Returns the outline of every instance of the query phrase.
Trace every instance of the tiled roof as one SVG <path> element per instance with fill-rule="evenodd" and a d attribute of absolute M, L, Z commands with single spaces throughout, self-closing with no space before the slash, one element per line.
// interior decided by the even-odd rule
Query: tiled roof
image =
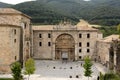
<path fill-rule="evenodd" d="M 88 22 L 82 19 L 80 19 L 80 23 L 79 21 L 76 26 L 80 26 L 78 27 L 82 26 L 86 26 L 90 25 Z"/>
<path fill-rule="evenodd" d="M 21 12 L 16 10 L 12 8 L 0 8 L 0 13 L 17 13 L 21 14 Z"/>
<path fill-rule="evenodd" d="M 112 42 L 112 40 L 116 40 L 119 39 L 119 35 L 112 34 L 114 35 L 111 35 L 100 40 L 98 41 L 107 42 Z"/>
<path fill-rule="evenodd" d="M 2 15 L 7 14 L 7 15 L 10 14 L 17 14 L 22 15 L 28 18 L 29 18 L 31 17 L 19 11 L 12 8 L 0 8 L 0 14 L 4 14 Z"/>
<path fill-rule="evenodd" d="M 98 30 L 96 29 L 91 27 L 94 25 L 90 25 L 87 21 L 81 19 L 79 23 L 76 25 L 78 30 Z"/>
<path fill-rule="evenodd" d="M 77 29 L 80 30 L 97 30 L 99 29 L 91 28 L 93 27 L 83 26 L 77 26 Z"/>

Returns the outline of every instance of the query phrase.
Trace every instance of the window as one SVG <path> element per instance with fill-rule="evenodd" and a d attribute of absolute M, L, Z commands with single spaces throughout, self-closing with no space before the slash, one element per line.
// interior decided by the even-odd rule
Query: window
<path fill-rule="evenodd" d="M 14 29 L 14 34 L 16 34 L 16 29 Z"/>
<path fill-rule="evenodd" d="M 17 57 L 15 55 L 15 60 L 17 60 Z"/>
<path fill-rule="evenodd" d="M 51 38 L 51 34 L 49 32 L 48 37 L 49 38 Z"/>
<path fill-rule="evenodd" d="M 83 57 L 79 56 L 79 60 L 80 59 Z"/>
<path fill-rule="evenodd" d="M 16 43 L 16 39 L 14 39 L 14 43 Z"/>
<path fill-rule="evenodd" d="M 87 38 L 90 38 L 90 34 L 87 34 Z"/>
<path fill-rule="evenodd" d="M 39 38 L 42 38 L 42 34 L 39 34 Z"/>
<path fill-rule="evenodd" d="M 79 41 L 79 47 L 83 46 L 82 45 L 81 41 L 80 43 Z"/>
<path fill-rule="evenodd" d="M 48 42 L 48 46 L 51 46 L 51 42 Z"/>
<path fill-rule="evenodd" d="M 26 22 L 22 22 L 21 25 L 23 29 L 26 29 L 27 25 L 27 23 Z"/>
<path fill-rule="evenodd" d="M 24 27 L 26 30 L 27 25 L 28 24 L 24 23 Z"/>
<path fill-rule="evenodd" d="M 81 51 L 83 50 L 79 49 L 79 53 L 83 52 Z"/>
<path fill-rule="evenodd" d="M 79 38 L 82 38 L 82 34 L 79 34 Z"/>
<path fill-rule="evenodd" d="M 87 49 L 87 53 L 91 52 L 90 51 L 90 49 Z"/>
<path fill-rule="evenodd" d="M 42 42 L 39 42 L 39 46 L 42 46 Z"/>
<path fill-rule="evenodd" d="M 87 41 L 87 47 L 91 46 L 90 45 L 89 41 L 88 43 Z"/>

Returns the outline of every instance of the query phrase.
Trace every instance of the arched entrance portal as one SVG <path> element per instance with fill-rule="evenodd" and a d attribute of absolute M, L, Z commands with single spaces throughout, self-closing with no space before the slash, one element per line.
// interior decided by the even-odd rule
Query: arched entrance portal
<path fill-rule="evenodd" d="M 57 37 L 55 45 L 55 58 L 56 60 L 60 60 L 64 58 L 67 58 L 69 60 L 75 60 L 75 42 L 72 36 L 68 34 L 61 34 L 61 35 Z"/>

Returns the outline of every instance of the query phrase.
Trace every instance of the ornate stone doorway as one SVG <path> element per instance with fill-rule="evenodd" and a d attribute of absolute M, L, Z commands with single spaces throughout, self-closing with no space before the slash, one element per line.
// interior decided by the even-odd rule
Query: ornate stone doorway
<path fill-rule="evenodd" d="M 75 42 L 72 36 L 68 34 L 61 34 L 61 35 L 57 37 L 55 44 L 55 59 L 58 60 L 63 60 L 61 59 L 66 58 L 68 60 L 75 60 Z"/>

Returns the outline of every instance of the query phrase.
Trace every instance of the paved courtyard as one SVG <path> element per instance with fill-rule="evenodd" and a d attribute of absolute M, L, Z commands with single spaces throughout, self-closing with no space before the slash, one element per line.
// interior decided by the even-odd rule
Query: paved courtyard
<path fill-rule="evenodd" d="M 84 70 L 83 66 L 84 62 L 83 61 L 69 62 L 56 61 L 42 60 L 35 60 L 35 64 L 36 68 L 35 74 L 34 74 L 30 76 L 30 80 L 88 80 L 88 78 L 84 76 Z M 91 79 L 90 77 L 89 80 L 97 80 L 97 76 L 99 75 L 99 72 L 105 73 L 106 72 L 106 68 L 102 66 L 102 65 L 98 63 L 94 63 L 92 67 L 92 71 L 93 71 Z M 13 77 L 10 75 L 0 75 L 0 77 Z M 28 80 L 26 78 L 28 77 L 26 76 L 24 76 L 25 80 Z"/>
<path fill-rule="evenodd" d="M 38 75 L 36 78 L 37 80 L 37 77 L 41 80 L 86 80 L 89 79 L 84 76 L 84 70 L 83 66 L 84 62 L 82 61 L 70 62 L 54 61 L 37 60 L 36 60 L 36 69 L 35 74 Z M 93 63 L 95 64 L 92 66 L 92 72 L 93 70 L 92 77 L 91 76 L 90 80 L 96 80 L 99 74 L 99 72 L 103 72 L 102 73 L 106 72 L 104 67 L 97 63 Z"/>

